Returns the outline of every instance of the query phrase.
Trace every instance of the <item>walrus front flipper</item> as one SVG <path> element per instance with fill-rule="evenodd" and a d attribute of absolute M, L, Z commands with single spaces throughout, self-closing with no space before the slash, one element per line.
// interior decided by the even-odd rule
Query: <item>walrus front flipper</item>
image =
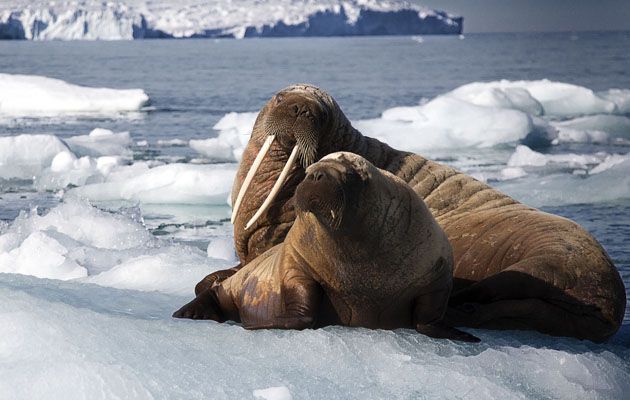
<path fill-rule="evenodd" d="M 199 282 L 195 287 L 195 295 L 197 296 L 209 289 L 216 283 L 219 283 L 223 281 L 233 275 L 237 272 L 242 268 L 242 264 L 240 263 L 234 267 L 228 269 L 216 271 L 208 275 Z"/>
<path fill-rule="evenodd" d="M 428 325 L 416 324 L 415 328 L 417 332 L 433 338 L 446 339 L 476 343 L 480 342 L 480 339 L 473 335 L 467 333 L 456 328 L 447 326 L 441 322 L 430 324 Z"/>
<path fill-rule="evenodd" d="M 317 314 L 323 291 L 319 284 L 298 270 L 293 270 L 286 275 L 279 295 L 268 294 L 265 299 L 253 299 L 256 304 L 256 308 L 246 307 L 240 309 L 244 329 L 306 329 L 314 327 L 317 321 Z M 266 310 L 257 309 L 266 306 Z"/>
<path fill-rule="evenodd" d="M 213 290 L 206 290 L 206 291 L 197 296 L 196 298 L 182 307 L 171 315 L 175 318 L 182 318 L 206 320 L 210 319 L 220 322 L 225 322 L 226 320 L 221 310 L 216 294 Z"/>

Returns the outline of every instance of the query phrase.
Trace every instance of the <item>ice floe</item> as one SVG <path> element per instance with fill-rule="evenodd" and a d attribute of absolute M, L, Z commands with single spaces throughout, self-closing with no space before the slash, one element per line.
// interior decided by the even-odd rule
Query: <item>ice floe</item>
<path fill-rule="evenodd" d="M 539 174 L 530 174 L 520 179 L 494 183 L 496 187 L 507 194 L 524 203 L 536 207 L 566 204 L 595 203 L 630 198 L 630 155 L 608 155 L 595 166 L 584 165 L 569 173 L 548 172 L 543 175 Z"/>
<path fill-rule="evenodd" d="M 59 79 L 33 75 L 21 75 L 0 73 L 0 117 L 32 117 L 79 114 L 108 114 L 139 110 L 148 103 L 149 97 L 142 89 L 116 89 L 87 87 L 72 84 Z"/>
<path fill-rule="evenodd" d="M 65 143 L 54 135 L 46 135 L 42 134 L 34 135 L 24 135 L 4 137 L 0 137 L 0 179 L 31 179 L 45 168 L 49 166 L 57 154 L 70 151 Z"/>
<path fill-rule="evenodd" d="M 630 101 L 630 91 L 617 89 L 596 93 L 585 87 L 547 80 L 529 81 L 476 82 L 462 86 L 415 106 L 404 106 L 387 109 L 377 118 L 352 121 L 353 125 L 367 136 L 374 137 L 400 149 L 419 152 L 436 149 L 477 147 L 482 148 L 505 144 L 522 143 L 536 147 L 565 142 L 605 143 L 630 140 L 630 118 L 624 115 Z M 190 147 L 214 161 L 238 161 L 256 119 L 256 113 L 228 113 L 213 128 L 218 131 L 217 137 L 205 140 L 190 140 Z"/>
<path fill-rule="evenodd" d="M 79 155 L 84 155 L 93 157 L 104 156 L 118 156 L 131 157 L 132 153 L 130 147 L 133 143 L 129 132 L 121 132 L 115 133 L 110 130 L 99 128 L 95 128 L 87 135 L 82 135 L 69 137 L 64 140 L 73 152 Z"/>
<path fill-rule="evenodd" d="M 483 342 L 479 344 L 462 344 L 426 338 L 410 330 L 391 331 L 330 327 L 324 329 L 296 331 L 270 330 L 247 331 L 237 325 L 202 321 L 173 320 L 169 315 L 191 297 L 158 291 L 122 290 L 74 281 L 64 282 L 11 274 L 0 274 L 0 320 L 5 339 L 0 342 L 2 353 L 0 393 L 10 393 L 13 399 L 63 398 L 70 399 L 88 398 L 93 399 L 127 398 L 250 399 L 259 396 L 291 396 L 296 399 L 404 399 L 412 397 L 443 399 L 462 398 L 507 399 L 547 398 L 623 398 L 630 388 L 628 329 L 623 330 L 611 343 L 601 345 L 569 339 L 551 338 L 532 333 L 473 331 Z"/>
<path fill-rule="evenodd" d="M 104 182 L 86 185 L 69 190 L 66 195 L 70 197 L 78 197 L 96 201 L 120 201 L 139 202 L 147 204 L 188 204 L 227 205 L 227 198 L 230 193 L 237 166 L 236 164 L 168 164 L 150 168 L 145 164 L 136 163 L 132 166 L 123 168 L 108 176 Z"/>
<path fill-rule="evenodd" d="M 22 214 L 9 225 L 0 230 L 0 272 L 21 274 L 63 280 L 74 279 L 106 286 L 148 291 L 157 290 L 167 293 L 190 294 L 195 284 L 208 273 L 220 267 L 232 266 L 222 259 L 234 249 L 231 242 L 217 242 L 213 250 L 206 253 L 198 249 L 169 243 L 155 238 L 138 219 L 130 216 L 101 211 L 82 201 L 70 200 L 60 204 L 41 217 L 35 210 Z"/>
<path fill-rule="evenodd" d="M 258 113 L 254 112 L 238 113 L 232 112 L 225 115 L 214 125 L 213 129 L 218 132 L 216 137 L 203 140 L 190 140 L 189 144 L 191 148 L 214 162 L 235 162 L 240 161 L 242 154 L 251 134 Z"/>
<path fill-rule="evenodd" d="M 0 272 L 0 325 L 5 338 L 0 344 L 2 355 L 0 393 L 10 393 L 13 399 L 56 398 L 128 398 L 131 392 L 135 398 L 259 398 L 396 399 L 409 398 L 410 394 L 435 398 L 562 398 L 621 398 L 630 388 L 628 326 L 624 326 L 611 342 L 603 345 L 571 339 L 553 338 L 530 332 L 474 331 L 483 341 L 479 344 L 464 344 L 424 337 L 411 330 L 386 331 L 338 327 L 299 331 L 268 330 L 248 331 L 236 324 L 220 324 L 210 321 L 173 320 L 170 313 L 192 298 L 195 283 L 213 270 L 233 266 L 228 262 L 210 257 L 198 249 L 153 238 L 137 216 L 103 212 L 82 202 L 67 201 L 42 216 L 33 211 L 0 228 Z M 33 246 L 44 253 L 32 253 Z"/>

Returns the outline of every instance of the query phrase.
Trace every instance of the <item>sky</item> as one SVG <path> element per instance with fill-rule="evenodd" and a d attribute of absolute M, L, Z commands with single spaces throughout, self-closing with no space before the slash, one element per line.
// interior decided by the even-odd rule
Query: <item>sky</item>
<path fill-rule="evenodd" d="M 630 30 L 630 0 L 422 0 L 421 4 L 464 16 L 464 32 L 558 31 L 624 30 Z"/>

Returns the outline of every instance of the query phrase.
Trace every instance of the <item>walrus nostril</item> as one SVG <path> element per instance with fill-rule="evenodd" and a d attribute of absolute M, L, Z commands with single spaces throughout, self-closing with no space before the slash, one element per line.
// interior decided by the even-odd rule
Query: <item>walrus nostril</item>
<path fill-rule="evenodd" d="M 293 105 L 292 109 L 293 113 L 295 116 L 299 115 L 300 109 L 298 105 L 296 104 L 297 105 Z"/>

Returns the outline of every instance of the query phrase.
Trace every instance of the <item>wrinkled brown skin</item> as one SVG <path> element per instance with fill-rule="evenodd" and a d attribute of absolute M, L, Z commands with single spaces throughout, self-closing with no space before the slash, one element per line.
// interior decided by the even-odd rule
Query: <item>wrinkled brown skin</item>
<path fill-rule="evenodd" d="M 268 250 L 231 276 L 214 285 L 175 313 L 174 317 L 199 319 L 230 320 L 241 322 L 246 329 L 274 328 L 299 329 L 323 326 L 330 324 L 378 329 L 414 328 L 427 336 L 475 342 L 480 341 L 473 336 L 445 325 L 441 321 L 446 310 L 452 286 L 452 249 L 445 234 L 422 201 L 404 181 L 385 171 L 380 171 L 357 155 L 349 153 L 338 153 L 309 167 L 306 177 L 296 190 L 297 217 L 283 243 Z"/>
<path fill-rule="evenodd" d="M 241 210 L 235 222 L 235 246 L 243 266 L 283 240 L 295 218 L 293 196 L 295 188 L 305 175 L 303 166 L 294 167 L 290 178 L 269 211 L 247 232 L 243 226 L 262 203 L 279 174 L 297 138 L 303 146 L 316 149 L 314 160 L 336 151 L 349 151 L 363 156 L 378 168 L 386 170 L 406 181 L 426 204 L 449 238 L 454 252 L 454 288 L 446 318 L 449 324 L 479 328 L 535 330 L 557 336 L 568 336 L 600 342 L 610 337 L 619 329 L 624 315 L 626 300 L 624 285 L 615 267 L 604 249 L 589 233 L 572 221 L 531 208 L 455 169 L 410 153 L 396 150 L 372 138 L 366 137 L 353 128 L 335 101 L 323 91 L 310 85 L 295 85 L 279 92 L 264 106 L 258 117 L 235 180 L 233 199 L 267 134 L 276 134 L 279 139 L 274 143 L 272 154 L 265 159 L 260 172 L 245 196 Z M 197 288 L 202 292 L 215 281 L 219 274 L 211 274 Z"/>

